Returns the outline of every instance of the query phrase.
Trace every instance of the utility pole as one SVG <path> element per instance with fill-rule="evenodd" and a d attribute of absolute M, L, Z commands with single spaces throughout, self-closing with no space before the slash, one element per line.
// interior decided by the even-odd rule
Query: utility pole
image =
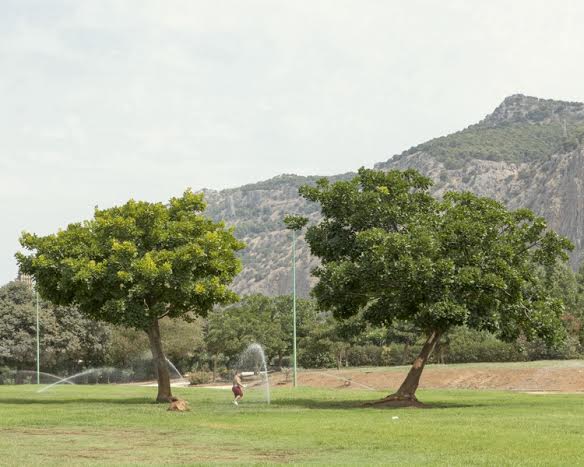
<path fill-rule="evenodd" d="M 293 238 L 293 302 L 293 387 L 297 387 L 297 337 L 296 333 L 297 325 L 296 300 L 296 230 L 292 230 Z"/>
<path fill-rule="evenodd" d="M 39 310 L 39 295 L 35 285 L 36 305 L 36 365 L 37 381 L 37 385 L 41 384 L 40 383 L 40 333 Z"/>
<path fill-rule="evenodd" d="M 297 321 L 296 298 L 296 245 L 297 231 L 301 231 L 308 221 L 306 218 L 299 216 L 292 216 L 290 215 L 285 217 L 284 222 L 288 229 L 292 231 L 293 236 L 292 243 L 292 256 L 293 298 L 293 387 L 297 387 Z"/>

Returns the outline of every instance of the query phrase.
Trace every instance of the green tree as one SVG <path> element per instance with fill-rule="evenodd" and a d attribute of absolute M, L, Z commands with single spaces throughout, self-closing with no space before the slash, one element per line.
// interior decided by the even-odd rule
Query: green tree
<path fill-rule="evenodd" d="M 575 312 L 578 322 L 575 331 L 577 332 L 579 339 L 581 345 L 584 346 L 584 263 L 582 263 L 575 277 L 577 285 L 576 297 Z"/>
<path fill-rule="evenodd" d="M 282 342 L 282 334 L 279 324 L 273 319 L 275 311 L 272 305 L 272 300 L 268 297 L 259 294 L 244 297 L 240 302 L 231 306 L 213 311 L 208 317 L 206 340 L 208 350 L 213 355 L 223 354 L 229 361 L 231 365 L 235 364 L 238 356 L 249 344 L 256 342 L 262 345 L 268 357 L 275 354 L 286 344 Z"/>
<path fill-rule="evenodd" d="M 543 359 L 576 358 L 581 346 L 580 339 L 584 314 L 581 305 L 581 298 L 578 285 L 578 277 L 568 265 L 562 262 L 558 262 L 552 266 L 540 269 L 540 275 L 551 296 L 561 300 L 564 305 L 562 320 L 568 334 L 567 338 L 560 348 L 549 348 L 544 341 L 536 340 L 527 345 L 530 359 Z"/>
<path fill-rule="evenodd" d="M 205 320 L 199 316 L 187 321 L 180 319 L 173 320 L 166 318 L 160 322 L 163 345 L 166 353 L 168 357 L 175 366 L 184 373 L 192 368 L 194 362 L 202 355 L 206 352 L 206 345 L 204 341 L 204 334 Z"/>
<path fill-rule="evenodd" d="M 110 345 L 108 347 L 106 356 L 108 365 L 116 368 L 131 369 L 135 374 L 136 366 L 146 359 L 150 351 L 149 346 L 148 337 L 143 331 L 133 328 L 122 326 L 112 326 L 112 333 Z M 166 350 L 164 340 L 162 344 Z"/>
<path fill-rule="evenodd" d="M 562 339 L 564 329 L 560 319 L 563 308 L 561 301 L 551 297 L 537 273 L 537 265 L 545 267 L 567 258 L 566 250 L 573 248 L 568 240 L 547 229 L 545 221 L 526 209 L 511 212 L 498 202 L 468 193 L 446 193 L 442 201 L 435 200 L 428 191 L 432 181 L 413 170 L 381 172 L 362 168 L 353 180 L 331 184 L 323 179 L 315 187 L 303 186 L 300 193 L 308 200 L 320 203 L 324 220 L 309 228 L 306 237 L 313 254 L 319 257 L 322 263 L 313 273 L 320 279 L 314 290 L 320 308 L 332 310 L 340 319 L 352 316 L 362 310 L 364 318 L 374 324 L 390 326 L 394 320 L 409 321 L 424 332 L 426 340 L 408 375 L 396 393 L 385 398 L 386 403 L 418 403 L 415 394 L 424 366 L 441 336 L 453 326 L 466 325 L 470 328 L 495 332 L 503 339 L 514 340 L 521 335 L 531 338 L 539 337 L 555 343 Z"/>
<path fill-rule="evenodd" d="M 36 356 L 36 313 L 33 304 L 33 294 L 30 288 L 23 283 L 11 282 L 0 288 L 0 366 L 5 365 L 18 370 L 34 368 Z M 40 315 L 42 322 L 49 324 L 50 329 L 54 327 L 54 319 L 43 306 Z M 46 347 L 46 339 L 50 338 L 48 333 L 43 333 L 43 347 Z"/>
<path fill-rule="evenodd" d="M 240 353 L 250 344 L 256 342 L 263 346 L 268 358 L 277 360 L 278 365 L 282 365 L 283 358 L 290 355 L 292 344 L 292 300 L 290 296 L 270 297 L 256 294 L 244 297 L 241 302 L 213 312 L 209 314 L 206 341 L 209 352 L 214 355 L 222 354 L 229 360 L 231 365 L 235 364 Z M 299 337 L 304 337 L 308 332 L 314 319 L 315 305 L 311 300 L 297 300 L 298 330 Z"/>
<path fill-rule="evenodd" d="M 181 319 L 171 319 L 165 318 L 160 321 L 160 327 L 162 343 L 165 353 L 171 363 L 183 374 L 192 368 L 193 362 L 204 356 L 206 349 L 203 332 L 204 326 L 204 318 L 196 317 L 188 321 Z M 146 360 L 149 350 L 148 336 L 143 331 L 121 326 L 112 326 L 112 334 L 110 343 L 107 349 L 107 363 L 117 368 L 132 369 L 142 374 L 142 363 Z"/>
<path fill-rule="evenodd" d="M 299 346 L 299 362 L 302 367 L 315 368 L 331 367 L 335 366 L 340 369 L 344 361 L 348 364 L 348 353 L 351 346 L 362 337 L 365 326 L 362 321 L 357 319 L 358 317 L 342 320 L 335 320 L 330 312 L 314 313 L 308 326 L 301 327 Z"/>
<path fill-rule="evenodd" d="M 188 317 L 192 314 L 204 316 L 216 304 L 225 304 L 235 301 L 237 296 L 227 287 L 240 269 L 240 263 L 234 252 L 244 247 L 222 223 L 216 223 L 200 214 L 205 208 L 202 194 L 194 194 L 188 190 L 179 198 L 172 198 L 168 204 L 130 201 L 121 206 L 102 210 L 96 208 L 93 219 L 80 223 L 70 224 L 66 229 L 44 237 L 24 232 L 20 240 L 23 247 L 32 252 L 28 255 L 20 253 L 16 255 L 21 271 L 34 276 L 42 296 L 58 305 L 75 305 L 84 314 L 94 319 L 135 328 L 147 332 L 158 380 L 157 402 L 171 399 L 169 372 L 161 342 L 159 320 L 166 316 L 170 318 Z"/>
<path fill-rule="evenodd" d="M 292 357 L 293 345 L 292 339 L 293 333 L 293 298 L 289 294 L 272 298 L 273 303 L 276 310 L 274 319 L 278 324 L 281 330 L 282 336 L 282 340 L 285 344 L 285 347 L 280 348 L 280 352 L 272 355 L 277 356 L 279 366 L 283 365 L 283 357 Z M 297 322 L 297 337 L 299 340 L 298 347 L 302 347 L 301 341 L 313 331 L 318 318 L 318 312 L 315 301 L 310 299 L 302 299 L 296 298 Z"/>
<path fill-rule="evenodd" d="M 87 319 L 74 307 L 54 306 L 41 300 L 39 311 L 41 362 L 41 367 L 44 372 L 60 374 L 75 372 L 82 366 L 100 366 L 105 360 L 106 350 L 110 341 L 110 331 L 107 325 Z M 27 285 L 17 282 L 12 282 L 0 288 L 0 365 L 6 365 L 12 368 L 30 370 L 36 366 L 36 312 L 33 292 Z"/>
<path fill-rule="evenodd" d="M 314 322 L 309 332 L 304 336 L 299 339 L 299 345 L 298 360 L 301 367 L 308 368 L 328 368 L 336 366 L 339 369 L 342 363 L 342 358 L 347 356 L 345 355 L 349 345 L 339 339 L 337 332 L 337 328 L 332 320 L 324 316 L 320 316 Z"/>

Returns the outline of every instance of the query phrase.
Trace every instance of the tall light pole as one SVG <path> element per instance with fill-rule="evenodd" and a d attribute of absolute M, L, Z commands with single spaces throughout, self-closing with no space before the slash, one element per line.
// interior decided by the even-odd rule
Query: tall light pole
<path fill-rule="evenodd" d="M 37 381 L 37 385 L 41 384 L 40 383 L 40 333 L 39 310 L 39 295 L 35 285 L 36 301 L 36 365 Z"/>
<path fill-rule="evenodd" d="M 292 244 L 292 251 L 293 291 L 293 387 L 297 387 L 297 324 L 296 301 L 296 233 L 304 227 L 308 221 L 306 218 L 299 216 L 292 216 L 290 215 L 285 217 L 284 222 L 288 229 L 292 230 L 293 239 Z"/>
<path fill-rule="evenodd" d="M 292 262 L 293 268 L 293 387 L 297 387 L 297 337 L 296 333 L 297 325 L 296 300 L 296 230 L 292 230 L 293 238 L 293 258 Z"/>

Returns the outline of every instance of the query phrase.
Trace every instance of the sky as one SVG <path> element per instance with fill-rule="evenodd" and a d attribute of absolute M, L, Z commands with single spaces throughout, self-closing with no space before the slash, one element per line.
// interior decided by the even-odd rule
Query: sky
<path fill-rule="evenodd" d="M 584 27 L 584 3 L 579 0 L 492 0 L 488 1 L 422 0 L 261 0 L 157 0 L 0 0 L 0 285 L 14 278 L 17 272 L 14 256 L 22 230 L 46 235 L 70 223 L 92 217 L 94 207 L 106 208 L 132 198 L 161 202 L 183 192 L 186 187 L 221 189 L 267 179 L 282 173 L 332 175 L 375 164 L 431 138 L 454 132 L 482 119 L 507 96 L 515 93 L 584 102 Z"/>

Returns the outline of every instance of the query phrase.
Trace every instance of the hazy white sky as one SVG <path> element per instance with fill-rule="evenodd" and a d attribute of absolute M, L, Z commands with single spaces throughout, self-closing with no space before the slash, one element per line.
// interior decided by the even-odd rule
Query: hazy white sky
<path fill-rule="evenodd" d="M 285 173 L 329 175 L 369 166 L 424 140 L 457 130 L 481 119 L 508 95 L 518 93 L 583 102 L 584 2 L 577 0 L 450 1 L 332 0 L 197 1 L 193 0 L 0 0 L 0 284 L 12 279 L 17 272 L 13 257 L 22 229 L 45 234 L 74 221 L 90 217 L 94 206 L 106 207 L 131 198 L 165 200 L 189 187 L 230 188 Z"/>

